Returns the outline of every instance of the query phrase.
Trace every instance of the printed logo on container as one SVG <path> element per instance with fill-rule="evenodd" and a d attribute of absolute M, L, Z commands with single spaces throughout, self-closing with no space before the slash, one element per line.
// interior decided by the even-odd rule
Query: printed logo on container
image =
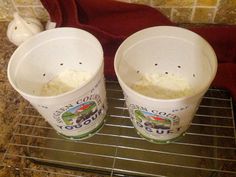
<path fill-rule="evenodd" d="M 62 118 L 65 124 L 68 125 L 73 125 L 80 124 L 87 120 L 92 116 L 96 114 L 98 111 L 96 104 L 94 101 L 90 101 L 78 105 L 70 109 L 62 114 Z"/>
<path fill-rule="evenodd" d="M 71 130 L 71 131 L 79 129 L 83 131 L 83 130 L 87 130 L 87 131 L 91 128 L 96 128 L 97 124 L 102 121 L 102 119 L 101 115 L 104 114 L 105 107 L 102 103 L 101 99 L 99 95 L 91 95 L 83 98 L 79 100 L 77 100 L 75 104 L 70 104 L 57 110 L 57 111 L 53 113 L 53 116 L 56 121 L 59 125 L 56 125 L 62 130 Z M 90 127 L 89 129 L 86 128 Z"/>
<path fill-rule="evenodd" d="M 181 130 L 180 121 L 179 117 L 176 115 L 172 113 L 162 112 L 155 110 L 149 110 L 146 108 L 140 107 L 136 105 L 134 105 L 130 106 L 137 109 L 132 109 L 132 114 L 131 118 L 138 127 L 138 128 L 142 129 L 147 133 L 162 134 L 162 135 L 166 134 L 175 133 Z"/>

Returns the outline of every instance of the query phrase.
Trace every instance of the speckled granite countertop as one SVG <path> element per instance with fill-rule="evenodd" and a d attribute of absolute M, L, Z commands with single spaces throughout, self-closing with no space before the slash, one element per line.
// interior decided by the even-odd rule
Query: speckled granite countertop
<path fill-rule="evenodd" d="M 5 162 L 4 158 L 4 154 L 8 147 L 14 128 L 16 124 L 19 120 L 19 115 L 23 112 L 24 108 L 27 104 L 27 102 L 13 89 L 8 81 L 7 76 L 7 65 L 10 57 L 16 48 L 13 44 L 9 42 L 6 36 L 6 33 L 8 22 L 0 22 L 0 42 L 1 40 L 0 49 L 0 160 L 0 177 L 16 177 L 14 176 L 21 177 L 50 177 L 71 176 L 77 176 L 90 177 L 94 176 L 99 177 L 105 175 L 101 175 L 89 173 L 73 171 L 66 171 L 67 175 L 58 175 L 63 173 L 63 169 L 55 168 L 44 166 L 38 165 L 28 160 L 17 162 L 21 165 L 16 168 L 12 167 L 14 163 L 15 163 L 17 159 L 12 159 L 12 162 Z M 21 169 L 32 169 L 28 171 Z"/>
<path fill-rule="evenodd" d="M 0 157 L 2 157 L 2 155 L 6 149 L 6 145 L 9 141 L 12 128 L 17 120 L 16 119 L 18 111 L 22 108 L 22 104 L 22 100 L 20 96 L 13 89 L 10 85 L 7 79 L 7 65 L 10 57 L 13 52 L 16 48 L 16 47 L 7 40 L 6 33 L 7 23 L 1 22 L 0 25 L 0 42 L 1 40 L 0 49 L 0 138 Z"/>

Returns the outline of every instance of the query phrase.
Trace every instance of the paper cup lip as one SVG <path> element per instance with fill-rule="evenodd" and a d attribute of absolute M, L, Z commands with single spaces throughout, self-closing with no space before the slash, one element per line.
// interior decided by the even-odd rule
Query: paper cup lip
<path fill-rule="evenodd" d="M 119 82 L 121 86 L 122 87 L 135 95 L 146 100 L 154 101 L 167 102 L 179 101 L 192 98 L 193 97 L 200 94 L 204 93 L 209 86 L 210 86 L 216 75 L 217 71 L 218 64 L 217 61 L 217 57 L 211 45 L 202 37 L 196 33 L 187 29 L 179 27 L 171 26 L 155 26 L 153 27 L 145 28 L 145 29 L 138 31 L 131 35 L 127 38 L 122 43 L 117 50 L 114 59 L 114 69 Z M 171 30 L 177 30 L 188 33 L 190 35 L 194 35 L 203 41 L 203 42 L 209 49 L 212 55 L 213 59 L 212 58 L 213 63 L 213 67 L 211 79 L 209 80 L 209 84 L 205 87 L 203 87 L 196 92 L 193 92 L 192 94 L 185 96 L 177 98 L 164 99 L 162 98 L 155 98 L 147 96 L 144 95 L 130 88 L 123 80 L 120 75 L 118 70 L 119 66 L 120 60 L 118 57 L 122 49 L 127 42 L 140 35 L 143 35 L 143 33 L 153 32 L 153 31 L 157 30 L 161 29 L 162 31 Z M 152 37 L 154 36 L 149 36 L 145 39 Z M 135 44 L 134 42 L 133 45 Z"/>
<path fill-rule="evenodd" d="M 103 49 L 101 44 L 95 36 L 88 32 L 84 30 L 72 27 L 60 27 L 56 28 L 44 31 L 37 34 L 28 39 L 19 46 L 17 48 L 12 54 L 8 63 L 7 70 L 7 76 L 10 83 L 13 88 L 19 93 L 24 96 L 26 96 L 34 99 L 34 98 L 39 100 L 52 99 L 62 98 L 77 91 L 77 89 L 81 89 L 87 86 L 87 85 L 94 80 L 91 79 L 98 75 L 101 69 L 101 67 L 103 71 L 104 63 L 104 56 Z M 52 96 L 43 96 L 30 94 L 23 91 L 17 87 L 13 80 L 14 77 L 10 70 L 11 70 L 13 60 L 14 60 L 18 59 L 15 57 L 19 51 L 26 47 L 33 41 L 38 39 L 39 38 L 43 35 L 43 36 L 49 33 L 49 34 L 54 32 L 55 31 L 59 31 L 63 32 L 66 31 L 71 32 L 69 31 L 76 32 L 81 32 L 87 35 L 93 39 L 95 41 L 96 41 L 97 46 L 96 46 L 101 53 L 101 56 L 99 64 L 96 71 L 91 75 L 91 78 L 78 87 L 71 90 L 67 92 Z M 33 46 L 29 51 L 32 50 Z"/>

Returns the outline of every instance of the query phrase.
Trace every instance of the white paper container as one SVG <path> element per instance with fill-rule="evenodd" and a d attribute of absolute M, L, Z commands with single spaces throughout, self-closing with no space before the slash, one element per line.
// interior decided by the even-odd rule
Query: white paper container
<path fill-rule="evenodd" d="M 209 87 L 215 76 L 217 69 L 217 58 L 211 46 L 200 36 L 188 30 L 178 27 L 161 26 L 157 27 L 153 27 L 142 30 L 128 37 L 121 45 L 117 51 L 114 64 L 116 74 L 125 96 L 126 102 L 131 118 L 133 124 L 139 134 L 151 142 L 162 143 L 170 142 L 184 133 L 188 128 L 198 108 L 202 97 Z M 192 88 L 194 92 L 190 95 L 184 97 L 173 99 L 157 99 L 145 96 L 131 89 L 132 84 L 139 80 L 144 73 L 173 74 L 184 76 Z M 157 118 L 152 120 L 151 116 Z"/>
<path fill-rule="evenodd" d="M 87 32 L 76 28 L 58 28 L 42 32 L 31 38 L 21 45 L 19 47 L 13 54 L 8 65 L 8 78 L 11 84 L 24 98 L 30 102 L 33 106 L 58 133 L 70 139 L 81 139 L 86 138 L 92 135 L 102 127 L 107 108 L 103 69 L 104 67 L 103 51 L 100 43 L 94 36 Z M 40 96 L 42 86 L 48 82 L 61 72 L 67 69 L 71 69 L 90 72 L 92 75 L 91 79 L 86 82 L 78 88 L 68 92 L 55 96 Z"/>

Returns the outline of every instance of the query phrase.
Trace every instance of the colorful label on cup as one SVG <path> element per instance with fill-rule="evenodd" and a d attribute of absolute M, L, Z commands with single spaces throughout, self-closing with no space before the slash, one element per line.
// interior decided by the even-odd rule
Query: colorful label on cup
<path fill-rule="evenodd" d="M 58 133 L 68 138 L 73 139 L 82 139 L 91 136 L 101 128 L 105 121 L 105 117 L 107 109 L 105 85 L 103 78 L 102 78 L 87 92 L 84 95 L 77 98 L 68 98 L 69 102 L 61 104 L 61 106 L 55 105 L 36 105 L 37 109 L 41 114 L 51 125 Z"/>
<path fill-rule="evenodd" d="M 66 136 L 80 137 L 84 137 L 89 136 L 89 134 L 94 132 L 103 122 L 106 111 L 106 107 L 105 103 L 103 103 L 101 98 L 99 95 L 93 94 L 92 94 L 76 101 L 74 104 L 70 104 L 60 108 L 56 110 L 53 114 L 53 118 L 57 123 L 57 130 L 61 133 Z"/>
<path fill-rule="evenodd" d="M 63 113 L 61 117 L 64 122 L 66 126 L 64 127 L 67 129 L 72 129 L 71 125 L 72 126 L 80 124 L 82 127 L 82 124 L 88 125 L 91 121 L 92 120 L 96 119 L 97 116 L 99 116 L 102 110 L 101 109 L 98 111 L 96 102 L 94 101 L 89 101 L 76 105 L 76 106 L 71 108 L 65 112 Z"/>
<path fill-rule="evenodd" d="M 147 138 L 154 140 L 164 141 L 170 139 L 175 136 L 182 133 L 182 127 L 180 123 L 180 118 L 175 114 L 163 111 L 153 110 L 149 110 L 148 108 L 139 106 L 137 105 L 132 104 L 129 106 L 129 110 L 131 115 L 131 119 L 135 127 L 141 135 L 142 135 Z"/>

